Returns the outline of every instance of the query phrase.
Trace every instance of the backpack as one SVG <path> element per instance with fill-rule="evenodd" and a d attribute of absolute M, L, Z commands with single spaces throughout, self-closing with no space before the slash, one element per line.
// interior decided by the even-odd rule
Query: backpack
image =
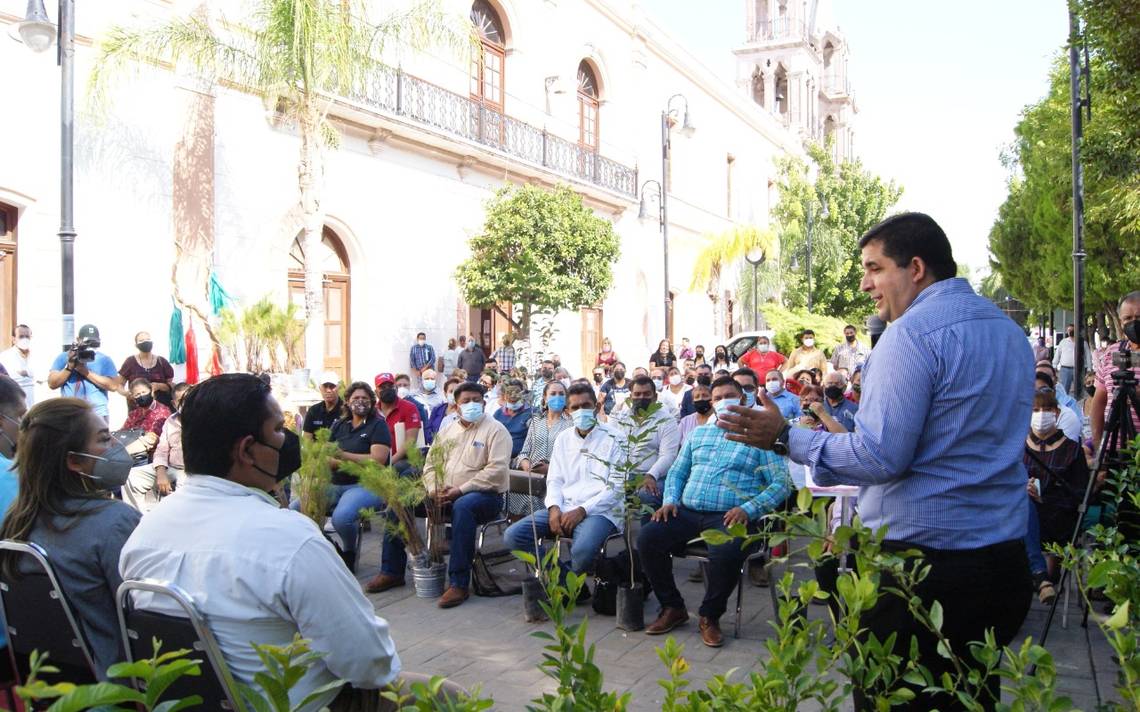
<path fill-rule="evenodd" d="M 525 565 L 508 550 L 476 554 L 472 563 L 472 587 L 475 595 L 485 597 L 497 597 L 520 594 L 522 589 L 521 577 L 526 575 Z"/>
<path fill-rule="evenodd" d="M 630 583 L 630 559 L 628 551 L 624 550 L 617 554 L 599 559 L 595 571 L 595 583 L 592 599 L 593 610 L 598 614 L 611 616 L 616 614 L 616 603 L 618 587 Z M 638 553 L 633 551 L 634 580 L 642 585 L 644 598 L 647 599 L 650 593 L 650 586 L 642 571 Z"/>

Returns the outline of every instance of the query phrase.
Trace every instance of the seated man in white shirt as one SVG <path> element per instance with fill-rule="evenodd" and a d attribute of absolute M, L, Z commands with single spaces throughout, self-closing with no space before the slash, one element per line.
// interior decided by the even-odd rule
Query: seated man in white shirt
<path fill-rule="evenodd" d="M 122 549 L 119 567 L 123 579 L 158 579 L 175 584 L 193 597 L 217 640 L 235 679 L 251 685 L 263 666 L 251 644 L 288 645 L 297 633 L 311 641 L 312 649 L 324 655 L 289 692 L 292 705 L 339 677 L 357 689 L 383 688 L 400 673 L 400 662 L 386 621 L 375 615 L 375 610 L 319 528 L 299 513 L 280 508 L 272 492 L 301 465 L 298 435 L 286 430 L 283 417 L 266 384 L 249 374 L 223 374 L 195 386 L 184 396 L 181 414 L 186 474 L 175 494 L 163 500 L 141 522 Z M 179 610 L 168 598 L 136 592 L 134 606 L 178 616 Z M 314 710 L 329 705 L 337 694 L 335 688 L 305 708 Z"/>
<path fill-rule="evenodd" d="M 574 428 L 563 431 L 555 440 L 546 477 L 546 510 L 537 512 L 514 523 L 505 532 L 504 539 L 509 549 L 534 552 L 541 562 L 543 555 L 542 538 L 552 535 L 572 537 L 570 571 L 583 573 L 589 570 L 607 537 L 622 530 L 623 521 L 623 476 L 615 469 L 622 456 L 620 433 L 597 419 L 598 402 L 592 386 L 587 383 L 574 383 L 568 390 L 566 410 L 574 420 Z"/>

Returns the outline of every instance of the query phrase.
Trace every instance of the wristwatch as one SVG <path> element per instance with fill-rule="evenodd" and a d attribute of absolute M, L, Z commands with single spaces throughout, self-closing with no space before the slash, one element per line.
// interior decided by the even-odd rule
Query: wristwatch
<path fill-rule="evenodd" d="M 777 435 L 770 449 L 776 454 L 782 456 L 787 456 L 789 452 L 788 441 L 791 428 L 789 424 L 785 424 L 781 431 Z"/>

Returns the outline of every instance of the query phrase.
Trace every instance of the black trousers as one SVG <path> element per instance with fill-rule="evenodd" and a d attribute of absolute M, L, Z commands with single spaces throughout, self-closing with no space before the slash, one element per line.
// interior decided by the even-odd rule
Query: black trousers
<path fill-rule="evenodd" d="M 1029 609 L 1033 591 L 1024 545 L 1020 539 L 971 550 L 934 550 L 899 542 L 885 542 L 884 548 L 890 550 L 920 549 L 931 568 L 929 575 L 918 587 L 918 594 L 927 608 L 935 600 L 940 601 L 944 613 L 943 632 L 949 640 L 956 656 L 968 666 L 980 667 L 969 651 L 968 643 L 983 640 L 985 631 L 993 627 L 998 646 L 1008 645 L 1019 631 Z M 945 671 L 953 673 L 953 665 L 936 652 L 936 639 L 915 620 L 907 608 L 907 602 L 898 596 L 883 593 L 873 608 L 863 616 L 862 624 L 881 641 L 892 633 L 898 633 L 894 652 L 908 660 L 911 636 L 918 640 L 921 663 L 931 671 L 936 679 Z M 944 711 L 962 709 L 948 696 L 924 695 L 919 688 L 913 688 L 917 695 L 911 704 L 893 708 L 918 712 L 937 708 Z M 991 710 L 1000 698 L 999 680 L 991 679 L 983 705 Z M 860 690 L 855 691 L 856 710 L 873 710 L 873 706 Z M 897 585 L 891 576 L 882 575 L 881 588 Z"/>
<path fill-rule="evenodd" d="M 665 522 L 647 522 L 641 529 L 637 542 L 643 570 L 661 606 L 684 609 L 684 600 L 674 581 L 671 554 L 680 554 L 686 549 L 687 543 L 708 529 L 726 530 L 723 521 L 725 512 L 702 512 L 678 506 L 677 515 Z M 720 545 L 708 547 L 709 563 L 707 567 L 706 592 L 698 614 L 718 621 L 725 611 L 727 601 L 738 585 L 741 567 L 749 552 L 741 548 L 744 540 L 736 539 Z"/>

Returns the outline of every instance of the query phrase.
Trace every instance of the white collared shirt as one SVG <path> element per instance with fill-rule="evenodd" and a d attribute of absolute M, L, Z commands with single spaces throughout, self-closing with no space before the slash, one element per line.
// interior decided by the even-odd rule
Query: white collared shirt
<path fill-rule="evenodd" d="M 547 508 L 557 506 L 565 513 L 581 506 L 588 515 L 603 515 L 616 526 L 619 531 L 623 530 L 624 486 L 622 473 L 614 467 L 622 462 L 623 454 L 621 432 L 603 423 L 599 423 L 583 438 L 573 426 L 559 434 L 553 446 L 546 482 L 547 492 L 545 502 Z"/>
<path fill-rule="evenodd" d="M 282 508 L 267 494 L 218 477 L 189 474 L 174 493 L 162 500 L 140 523 L 122 549 L 119 570 L 124 580 L 147 578 L 171 582 L 189 593 L 210 627 L 236 680 L 248 683 L 264 667 L 249 642 L 287 646 L 296 633 L 311 641 L 312 649 L 325 654 L 289 693 L 293 705 L 317 688 L 340 678 L 359 688 L 380 688 L 400 673 L 400 662 L 385 619 L 380 618 L 332 547 L 312 521 L 297 512 Z M 168 598 L 139 592 L 133 601 L 137 607 L 178 616 L 180 611 Z M 315 710 L 329 703 L 338 693 L 335 689 L 305 710 Z"/>

